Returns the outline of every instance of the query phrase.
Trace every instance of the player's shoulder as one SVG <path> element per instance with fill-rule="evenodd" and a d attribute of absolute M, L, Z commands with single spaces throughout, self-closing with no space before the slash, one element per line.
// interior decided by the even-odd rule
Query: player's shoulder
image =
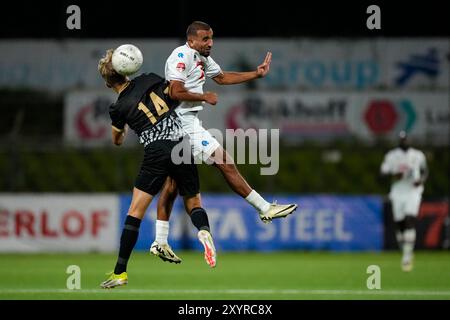
<path fill-rule="evenodd" d="M 386 157 L 389 157 L 394 156 L 400 153 L 401 151 L 401 149 L 397 147 L 395 148 L 394 148 L 390 150 L 386 153 Z"/>
<path fill-rule="evenodd" d="M 140 82 L 157 82 L 164 81 L 165 79 L 159 75 L 151 72 L 149 73 L 143 73 L 131 80 L 133 82 L 139 83 Z"/>
<path fill-rule="evenodd" d="M 207 63 L 216 63 L 214 59 L 210 56 L 209 56 L 205 59 L 209 62 Z"/>
<path fill-rule="evenodd" d="M 153 73 L 143 73 L 131 80 L 131 84 L 130 87 L 132 87 L 132 92 L 129 92 L 129 96 L 132 97 L 139 97 L 145 92 L 151 88 L 152 88 L 165 82 L 165 78 L 164 78 L 157 74 Z"/>
<path fill-rule="evenodd" d="M 418 153 L 422 153 L 422 151 L 416 148 L 412 147 L 410 147 L 410 151 L 411 150 L 414 152 Z"/>
<path fill-rule="evenodd" d="M 121 107 L 121 103 L 119 99 L 114 102 L 110 104 L 109 108 L 109 112 L 110 114 L 113 113 L 120 112 Z"/>
<path fill-rule="evenodd" d="M 416 148 L 411 148 L 411 151 L 416 155 L 420 157 L 425 157 L 425 153 L 422 151 Z"/>
<path fill-rule="evenodd" d="M 191 57 L 195 52 L 195 50 L 194 50 L 185 44 L 178 47 L 173 50 L 170 56 L 170 58 L 173 58 L 182 59 Z"/>

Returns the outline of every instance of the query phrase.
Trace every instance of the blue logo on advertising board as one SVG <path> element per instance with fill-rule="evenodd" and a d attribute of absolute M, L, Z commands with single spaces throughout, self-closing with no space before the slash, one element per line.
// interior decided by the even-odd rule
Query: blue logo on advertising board
<path fill-rule="evenodd" d="M 418 74 L 422 74 L 426 76 L 431 79 L 437 78 L 439 71 L 439 64 L 440 62 L 437 55 L 437 48 L 431 48 L 424 54 L 415 54 L 411 55 L 407 61 L 402 61 L 397 63 L 397 66 L 400 70 L 400 75 L 394 80 L 398 86 L 403 86 L 409 82 L 414 76 Z"/>

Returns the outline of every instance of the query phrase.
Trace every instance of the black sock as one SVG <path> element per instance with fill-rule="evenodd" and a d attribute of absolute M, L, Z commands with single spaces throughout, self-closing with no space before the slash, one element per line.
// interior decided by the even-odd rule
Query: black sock
<path fill-rule="evenodd" d="M 200 231 L 201 230 L 206 230 L 210 233 L 210 228 L 207 214 L 205 210 L 202 208 L 199 207 L 192 209 L 190 217 L 191 217 L 192 222 L 196 228 Z"/>
<path fill-rule="evenodd" d="M 117 261 L 114 272 L 115 274 L 119 274 L 126 271 L 128 261 L 132 251 L 137 241 L 138 237 L 141 220 L 135 217 L 128 215 L 126 218 L 122 233 L 120 240 L 120 246 L 119 253 Z"/>

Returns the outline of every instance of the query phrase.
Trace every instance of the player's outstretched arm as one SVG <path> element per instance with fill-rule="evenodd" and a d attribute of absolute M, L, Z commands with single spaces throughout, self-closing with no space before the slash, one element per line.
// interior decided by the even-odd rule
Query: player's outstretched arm
<path fill-rule="evenodd" d="M 262 64 L 259 65 L 255 71 L 245 72 L 223 72 L 212 79 L 217 83 L 223 85 L 228 85 L 241 83 L 266 76 L 270 69 L 270 65 L 271 61 L 272 53 L 268 52 Z"/>

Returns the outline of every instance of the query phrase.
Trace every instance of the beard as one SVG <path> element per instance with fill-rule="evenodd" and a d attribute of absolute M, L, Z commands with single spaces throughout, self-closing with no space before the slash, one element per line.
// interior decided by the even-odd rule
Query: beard
<path fill-rule="evenodd" d="M 210 56 L 210 51 L 212 50 L 203 50 L 199 52 L 202 56 L 206 57 Z"/>

